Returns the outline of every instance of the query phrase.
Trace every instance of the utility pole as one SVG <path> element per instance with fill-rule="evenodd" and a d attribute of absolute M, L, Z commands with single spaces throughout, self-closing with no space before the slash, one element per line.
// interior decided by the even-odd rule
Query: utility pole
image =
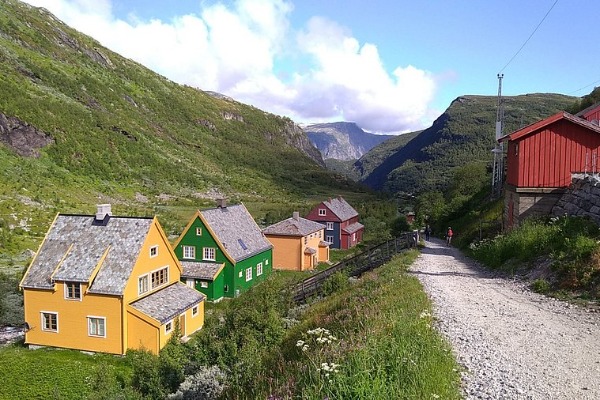
<path fill-rule="evenodd" d="M 495 137 L 496 143 L 495 147 L 492 151 L 494 158 L 492 178 L 492 193 L 495 198 L 501 196 L 504 171 L 503 159 L 504 159 L 503 143 L 498 141 L 503 135 L 503 128 L 504 112 L 501 93 L 503 74 L 498 74 L 497 76 L 499 81 L 498 92 L 497 113 L 495 127 Z"/>

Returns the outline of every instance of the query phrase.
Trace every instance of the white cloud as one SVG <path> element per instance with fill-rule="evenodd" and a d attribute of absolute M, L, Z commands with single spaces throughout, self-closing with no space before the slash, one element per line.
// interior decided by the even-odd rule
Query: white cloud
<path fill-rule="evenodd" d="M 348 120 L 355 122 L 364 129 L 377 132 L 398 132 L 419 129 L 430 122 L 430 106 L 436 87 L 434 76 L 413 66 L 397 67 L 390 74 L 385 68 L 375 44 L 362 44 L 346 29 L 325 18 L 312 18 L 297 36 L 290 26 L 291 3 L 283 0 L 238 0 L 230 7 L 217 3 L 203 8 L 200 15 L 183 15 L 168 21 L 157 19 L 145 21 L 133 15 L 124 20 L 114 17 L 111 0 L 25 0 L 30 4 L 46 8 L 66 23 L 98 40 L 104 45 L 136 61 L 177 82 L 219 92 L 274 113 L 287 115 L 299 122 Z M 280 72 L 297 63 L 305 69 L 285 74 Z"/>

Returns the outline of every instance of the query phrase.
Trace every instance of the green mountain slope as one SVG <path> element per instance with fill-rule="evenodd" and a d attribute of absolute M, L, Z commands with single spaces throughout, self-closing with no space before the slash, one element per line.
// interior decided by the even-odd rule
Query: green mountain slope
<path fill-rule="evenodd" d="M 385 143 L 372 149 L 354 164 L 354 169 L 361 176 L 360 180 L 372 188 L 392 192 L 417 193 L 432 190 L 443 190 L 449 181 L 453 168 L 470 163 L 481 163 L 490 167 L 493 161 L 492 153 L 495 143 L 495 126 L 497 103 L 497 96 L 462 96 L 453 101 L 449 108 L 429 127 L 390 153 L 388 149 L 392 143 Z M 528 94 L 519 96 L 503 97 L 505 114 L 504 127 L 505 134 L 572 106 L 577 98 L 555 94 Z"/>
<path fill-rule="evenodd" d="M 157 205 L 185 205 L 197 207 L 221 195 L 237 200 L 256 203 L 277 202 L 284 204 L 305 201 L 310 196 L 355 191 L 358 186 L 326 170 L 318 150 L 312 146 L 302 129 L 289 119 L 276 116 L 224 97 L 177 84 L 103 47 L 96 41 L 71 29 L 44 10 L 31 7 L 15 0 L 1 0 L 0 5 L 0 252 L 10 246 L 9 235 L 22 232 L 15 240 L 37 243 L 56 212 L 93 212 L 93 204 L 100 202 L 112 202 L 119 214 L 154 213 Z M 20 242 L 18 247 L 36 248 Z"/>

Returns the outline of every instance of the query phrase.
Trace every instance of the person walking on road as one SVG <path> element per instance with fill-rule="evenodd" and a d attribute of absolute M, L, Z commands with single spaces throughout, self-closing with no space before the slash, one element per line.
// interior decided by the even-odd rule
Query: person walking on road
<path fill-rule="evenodd" d="M 425 236 L 425 240 L 428 241 L 430 240 L 431 229 L 429 224 L 427 224 L 424 231 Z"/>
<path fill-rule="evenodd" d="M 451 227 L 448 227 L 448 229 L 446 235 L 446 242 L 447 246 L 449 246 L 451 245 L 451 241 L 453 236 L 453 232 Z"/>

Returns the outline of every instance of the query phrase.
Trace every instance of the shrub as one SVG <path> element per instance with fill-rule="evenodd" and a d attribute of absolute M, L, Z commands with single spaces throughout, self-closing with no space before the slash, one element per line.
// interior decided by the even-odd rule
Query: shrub
<path fill-rule="evenodd" d="M 193 375 L 187 376 L 177 391 L 177 392 L 169 396 L 169 399 L 184 400 L 206 400 L 219 398 L 225 388 L 226 375 L 219 367 L 215 366 L 208 367 L 203 366 Z"/>
<path fill-rule="evenodd" d="M 551 287 L 549 282 L 545 279 L 540 278 L 533 281 L 531 285 L 531 288 L 534 292 L 542 294 L 546 294 L 550 291 Z"/>
<path fill-rule="evenodd" d="M 324 281 L 321 287 L 321 292 L 326 296 L 331 294 L 342 290 L 349 286 L 348 276 L 342 271 L 338 271 Z"/>

